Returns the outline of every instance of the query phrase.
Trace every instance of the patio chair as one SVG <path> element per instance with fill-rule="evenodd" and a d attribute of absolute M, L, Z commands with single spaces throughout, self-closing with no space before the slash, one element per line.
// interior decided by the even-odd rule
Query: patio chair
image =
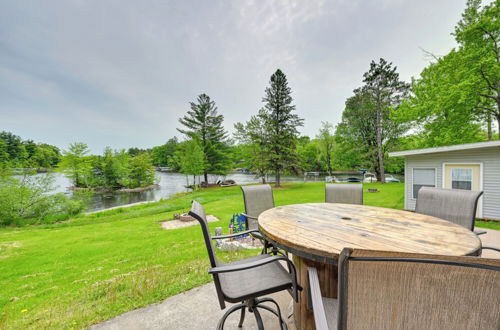
<path fill-rule="evenodd" d="M 260 185 L 241 186 L 243 194 L 245 210 L 244 216 L 246 217 L 247 221 L 246 225 L 248 229 L 257 229 L 257 231 L 252 232 L 251 235 L 261 241 L 264 246 L 262 252 L 267 254 L 267 250 L 271 244 L 270 244 L 258 230 L 258 216 L 263 212 L 274 207 L 274 198 L 271 186 L 267 184 Z"/>
<path fill-rule="evenodd" d="M 338 299 L 322 298 L 316 268 L 308 268 L 310 306 L 312 305 L 315 323 L 318 330 L 333 329 L 444 329 L 500 329 L 500 260 L 471 257 L 459 257 L 346 249 L 342 251 L 339 261 L 339 270 Z"/>
<path fill-rule="evenodd" d="M 485 234 L 487 231 L 479 230 L 474 230 L 474 224 L 478 201 L 483 193 L 482 191 L 474 191 L 458 189 L 450 189 L 427 187 L 421 187 L 418 192 L 415 212 L 440 218 L 463 226 L 472 231 L 478 235 Z"/>
<path fill-rule="evenodd" d="M 241 309 L 239 328 L 243 324 L 246 309 L 254 315 L 259 330 L 265 329 L 258 309 L 267 310 L 278 317 L 281 329 L 288 329 L 281 315 L 281 311 L 276 301 L 267 297 L 261 298 L 262 296 L 285 290 L 289 291 L 295 301 L 298 301 L 298 289 L 295 266 L 289 259 L 283 256 L 264 254 L 229 263 L 223 263 L 217 259 L 211 241 L 215 239 L 231 238 L 242 234 L 254 232 L 254 229 L 229 235 L 217 236 L 211 236 L 203 206 L 194 200 L 189 214 L 199 221 L 203 234 L 211 266 L 208 272 L 212 274 L 221 310 L 226 308 L 225 302 L 238 303 L 226 311 L 218 324 L 217 329 L 223 329 L 225 321 L 229 315 L 236 311 Z M 276 310 L 262 303 L 275 303 Z M 286 263 L 289 270 L 282 266 L 282 262 Z"/>
<path fill-rule="evenodd" d="M 337 203 L 354 204 L 363 205 L 363 184 L 326 184 L 325 189 L 325 201 L 328 203 Z"/>

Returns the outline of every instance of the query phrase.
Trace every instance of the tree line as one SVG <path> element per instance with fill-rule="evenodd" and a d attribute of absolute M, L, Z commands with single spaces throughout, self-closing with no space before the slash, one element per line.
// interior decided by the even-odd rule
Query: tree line
<path fill-rule="evenodd" d="M 44 143 L 36 143 L 32 140 L 24 140 L 20 137 L 10 132 L 2 131 L 0 134 L 0 165 L 12 168 L 53 168 L 59 163 L 61 156 L 60 149 L 52 145 Z"/>

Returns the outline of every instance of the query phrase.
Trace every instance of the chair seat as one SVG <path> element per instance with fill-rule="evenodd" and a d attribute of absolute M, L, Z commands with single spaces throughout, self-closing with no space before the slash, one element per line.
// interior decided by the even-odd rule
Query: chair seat
<path fill-rule="evenodd" d="M 331 330 L 337 329 L 338 323 L 338 299 L 322 297 L 323 304 L 327 321 L 328 329 Z"/>
<path fill-rule="evenodd" d="M 284 290 L 292 287 L 292 280 L 290 275 L 280 262 L 272 262 L 261 266 L 245 270 L 223 273 L 219 274 L 219 278 L 221 283 L 221 288 L 228 302 L 239 302 L 249 298 L 256 297 Z M 271 257 L 268 253 L 257 256 L 225 264 L 230 265 L 242 264 Z"/>

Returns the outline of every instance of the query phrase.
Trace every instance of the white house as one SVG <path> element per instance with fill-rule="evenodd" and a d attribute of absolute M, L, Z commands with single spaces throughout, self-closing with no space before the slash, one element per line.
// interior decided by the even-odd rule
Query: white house
<path fill-rule="evenodd" d="M 500 141 L 483 142 L 403 151 L 389 153 L 389 157 L 405 157 L 405 209 L 414 210 L 418 189 L 423 186 L 438 187 L 457 189 L 480 190 L 484 192 L 478 204 L 477 218 L 500 220 Z"/>

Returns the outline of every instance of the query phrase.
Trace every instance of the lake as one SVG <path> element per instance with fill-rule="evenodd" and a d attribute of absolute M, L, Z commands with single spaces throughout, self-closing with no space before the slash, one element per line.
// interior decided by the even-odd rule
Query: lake
<path fill-rule="evenodd" d="M 150 201 L 157 201 L 161 199 L 165 199 L 177 193 L 191 191 L 191 189 L 186 188 L 186 178 L 185 174 L 175 173 L 157 172 L 156 174 L 159 181 L 159 187 L 150 190 L 139 192 L 121 192 L 95 193 L 89 206 L 87 211 L 92 212 L 129 204 Z M 51 173 L 55 178 L 55 183 L 56 189 L 54 193 L 62 192 L 71 197 L 72 191 L 68 189 L 72 185 L 70 180 L 62 173 Z M 244 184 L 260 182 L 261 181 L 252 174 L 234 173 L 226 176 L 225 179 L 229 179 L 233 180 L 238 184 Z M 281 178 L 283 182 L 304 182 L 303 177 L 296 177 L 286 176 Z M 209 176 L 209 182 L 213 182 L 217 181 L 218 176 Z M 189 176 L 189 183 L 192 184 L 192 176 Z M 48 175 L 46 174 L 36 174 L 39 175 Z"/>
<path fill-rule="evenodd" d="M 93 196 L 87 211 L 92 212 L 129 204 L 151 201 L 156 201 L 168 198 L 177 193 L 191 191 L 191 189 L 185 187 L 186 183 L 186 178 L 185 174 L 166 172 L 156 172 L 159 186 L 150 190 L 139 192 L 119 192 L 95 193 Z M 55 184 L 56 188 L 54 193 L 62 192 L 71 197 L 72 191 L 68 188 L 72 185 L 70 180 L 62 173 L 52 173 L 55 179 Z M 238 185 L 261 182 L 256 176 L 252 174 L 234 173 L 226 175 L 225 179 L 230 180 L 234 180 Z M 300 176 L 282 176 L 282 182 L 304 182 L 304 177 Z M 317 177 L 308 177 L 308 181 L 325 181 L 325 176 L 319 176 Z M 219 177 L 210 175 L 209 182 L 216 182 Z M 192 176 L 189 176 L 189 183 L 192 183 Z M 399 180 L 403 176 L 395 175 Z M 267 179 L 274 180 L 274 176 Z M 36 175 L 49 175 L 44 173 Z"/>

